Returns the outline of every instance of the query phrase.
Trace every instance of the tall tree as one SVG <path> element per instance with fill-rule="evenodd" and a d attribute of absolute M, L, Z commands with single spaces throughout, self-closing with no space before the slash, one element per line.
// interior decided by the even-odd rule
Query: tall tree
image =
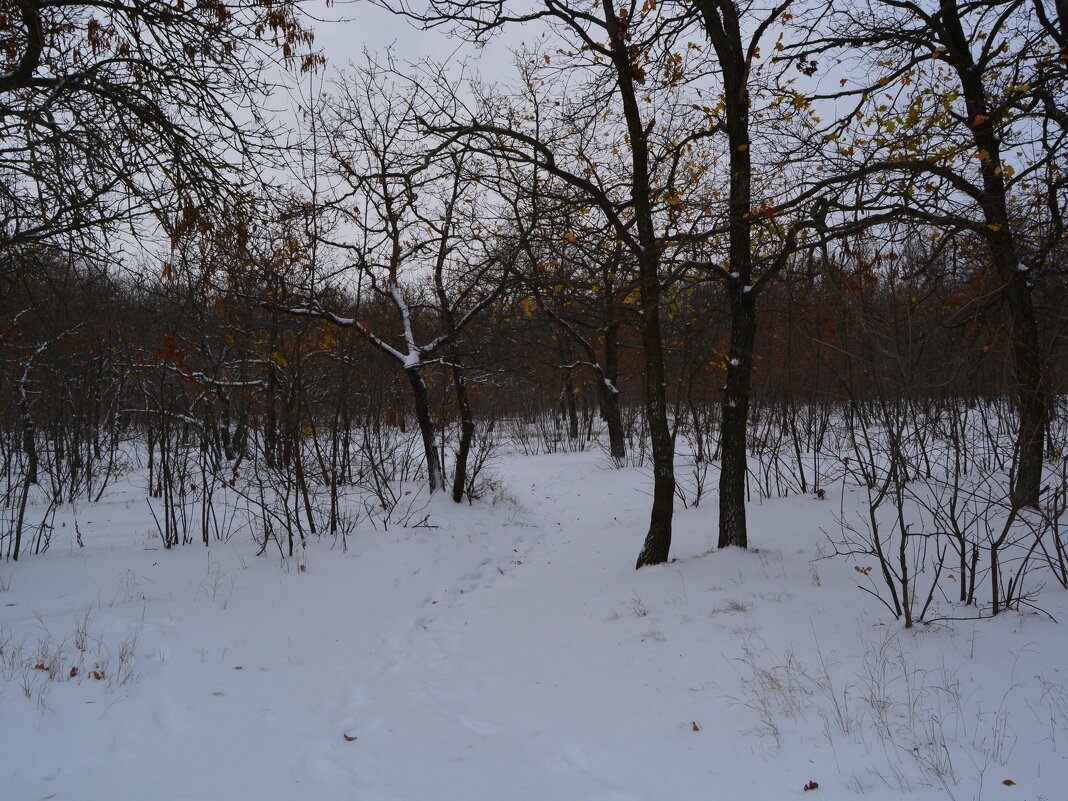
<path fill-rule="evenodd" d="M 636 567 L 667 562 L 670 551 L 675 484 L 673 437 L 669 420 L 661 317 L 664 287 L 672 281 L 674 267 L 709 237 L 707 189 L 715 156 L 703 146 L 710 134 L 686 84 L 688 60 L 701 58 L 681 41 L 687 23 L 652 4 L 548 0 L 515 10 L 505 3 L 449 2 L 433 3 L 427 12 L 396 9 L 429 25 L 450 25 L 481 39 L 508 24 L 545 24 L 554 36 L 535 51 L 522 53 L 528 96 L 509 98 L 500 93 L 484 97 L 476 108 L 447 107 L 428 96 L 428 127 L 439 136 L 463 138 L 486 156 L 532 166 L 535 173 L 564 185 L 608 225 L 637 271 L 637 314 L 643 354 L 643 398 L 650 432 L 654 483 L 649 527 Z M 442 94 L 441 86 L 433 86 L 427 94 Z M 537 191 L 549 191 L 539 183 Z"/>
<path fill-rule="evenodd" d="M 966 233 L 984 244 L 986 261 L 993 269 L 1010 325 L 1019 419 L 1013 499 L 1017 505 L 1036 503 L 1041 492 L 1045 433 L 1050 407 L 1046 360 L 1034 293 L 1064 235 L 1063 209 L 1068 188 L 1063 162 L 1068 133 L 1064 124 L 1065 71 L 1063 67 L 1063 4 L 1009 0 L 867 0 L 860 8 L 840 6 L 822 35 L 789 49 L 803 60 L 828 51 L 856 66 L 835 90 L 823 96 L 838 101 L 855 97 L 856 105 L 834 137 L 838 144 L 836 160 L 872 177 L 865 202 L 867 214 L 890 213 L 940 230 L 943 237 Z"/>
<path fill-rule="evenodd" d="M 761 40 L 792 4 L 787 0 L 768 10 L 729 0 L 694 0 L 705 32 L 715 54 L 722 82 L 721 127 L 726 132 L 729 154 L 727 259 L 722 267 L 730 309 L 730 342 L 722 395 L 718 547 L 748 547 L 745 505 L 747 428 L 757 326 L 756 300 L 759 290 L 778 274 L 798 245 L 797 224 L 789 225 L 758 253 L 753 231 L 775 219 L 784 200 L 767 201 L 761 206 L 754 202 L 753 134 L 750 119 L 752 102 L 751 84 L 755 61 L 760 57 Z"/>

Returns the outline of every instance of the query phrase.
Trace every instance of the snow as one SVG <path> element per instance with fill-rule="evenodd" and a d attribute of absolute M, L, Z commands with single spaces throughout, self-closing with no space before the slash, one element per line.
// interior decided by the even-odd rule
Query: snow
<path fill-rule="evenodd" d="M 405 369 L 413 369 L 419 367 L 421 363 L 421 353 L 418 348 L 414 348 L 404 356 L 403 364 Z"/>
<path fill-rule="evenodd" d="M 48 554 L 0 565 L 0 755 L 4 799 L 296 799 L 527 800 L 561 799 L 856 798 L 1063 798 L 1068 768 L 1068 641 L 1059 625 L 1042 615 L 1010 612 L 995 619 L 905 629 L 860 589 L 852 562 L 820 559 L 834 515 L 860 496 L 839 486 L 823 502 L 803 495 L 748 506 L 754 551 L 714 551 L 715 502 L 676 512 L 674 563 L 633 571 L 647 521 L 651 480 L 641 468 L 610 469 L 608 457 L 598 452 L 500 458 L 496 492 L 471 506 L 453 504 L 442 494 L 423 500 L 435 528 L 358 529 L 344 553 L 330 540 L 312 541 L 298 559 L 258 556 L 248 540 L 159 550 L 136 472 L 96 504 L 76 510 L 85 548 L 74 544 L 74 509 L 61 509 L 57 538 Z M 1060 620 L 1068 619 L 1068 596 L 1058 587 L 1046 587 L 1042 605 Z M 56 657 L 56 678 L 32 667 L 39 655 Z"/>

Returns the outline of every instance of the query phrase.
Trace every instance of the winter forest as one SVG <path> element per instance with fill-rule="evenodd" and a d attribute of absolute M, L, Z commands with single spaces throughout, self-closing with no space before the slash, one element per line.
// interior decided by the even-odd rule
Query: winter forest
<path fill-rule="evenodd" d="M 1068 37 L 1068 2 L 1058 0 L 0 0 L 0 794 L 4 799 L 311 801 L 686 801 L 691 798 L 1068 799 Z"/>

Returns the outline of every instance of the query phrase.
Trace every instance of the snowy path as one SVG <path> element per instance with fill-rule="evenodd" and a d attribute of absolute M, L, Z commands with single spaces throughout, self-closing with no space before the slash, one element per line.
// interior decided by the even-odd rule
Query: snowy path
<path fill-rule="evenodd" d="M 430 510 L 438 528 L 359 533 L 344 555 L 321 543 L 308 548 L 306 573 L 270 557 L 255 558 L 248 543 L 149 551 L 142 504 L 119 497 L 82 515 L 87 549 L 60 544 L 46 557 L 2 568 L 12 587 L 0 599 L 7 653 L 63 642 L 62 670 L 82 659 L 79 676 L 48 682 L 43 671 L 29 671 L 30 699 L 22 692 L 27 672 L 15 670 L 0 685 L 0 777 L 4 799 L 355 799 L 464 800 L 793 798 L 816 779 L 821 797 L 918 798 L 976 798 L 1010 792 L 1000 781 L 1012 777 L 1016 798 L 1068 799 L 1068 708 L 1061 718 L 1043 687 L 1066 682 L 1068 653 L 1062 629 L 1034 615 L 905 634 L 856 588 L 850 564 L 809 561 L 833 510 L 828 502 L 797 498 L 751 509 L 759 552 L 707 554 L 715 513 L 703 507 L 678 514 L 675 564 L 634 572 L 646 520 L 648 480 L 637 470 L 609 470 L 599 453 L 508 459 L 500 468 L 510 501 L 458 507 L 439 497 Z M 883 722 L 899 738 L 918 732 L 934 713 L 952 724 L 948 764 L 924 771 L 925 746 L 887 746 L 865 701 L 877 692 L 889 711 Z M 121 645 L 137 632 L 133 680 L 121 685 L 115 680 Z M 86 650 L 75 647 L 76 620 L 91 607 Z M 856 713 L 855 726 L 833 720 L 834 698 Z M 1015 718 L 999 728 L 998 709 L 1012 696 Z M 105 681 L 86 674 L 100 660 L 107 660 Z M 920 672 L 894 672 L 898 653 Z M 923 713 L 905 721 L 911 691 Z M 905 686 L 923 678 L 927 695 Z"/>

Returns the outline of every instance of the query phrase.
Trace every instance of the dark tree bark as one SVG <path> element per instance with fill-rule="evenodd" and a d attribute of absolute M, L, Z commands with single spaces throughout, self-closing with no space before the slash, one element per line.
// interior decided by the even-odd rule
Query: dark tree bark
<path fill-rule="evenodd" d="M 718 547 L 736 546 L 746 548 L 748 544 L 745 507 L 746 455 L 746 438 L 756 325 L 752 246 L 752 167 L 749 130 L 749 57 L 742 38 L 738 9 L 732 0 L 698 0 L 697 5 L 702 16 L 706 33 L 716 52 L 722 72 L 724 92 L 724 117 L 730 154 L 728 225 L 729 251 L 727 294 L 730 307 L 731 332 L 725 383 L 722 390 L 721 446 L 722 458 L 719 488 L 719 528 Z"/>
<path fill-rule="evenodd" d="M 750 292 L 748 297 L 734 298 L 731 303 L 731 324 L 730 357 L 723 394 L 721 432 L 721 458 L 718 548 L 737 546 L 744 548 L 748 546 L 745 504 L 745 494 L 747 471 L 747 431 L 753 352 L 756 330 L 755 303 Z"/>
<path fill-rule="evenodd" d="M 615 459 L 621 461 L 626 458 L 625 434 L 622 422 L 622 414 L 618 384 L 619 375 L 618 360 L 618 337 L 619 325 L 615 318 L 614 303 L 610 296 L 608 313 L 610 322 L 605 328 L 604 337 L 604 359 L 603 374 L 599 383 L 605 420 L 609 436 L 610 455 Z"/>
<path fill-rule="evenodd" d="M 1039 329 L 1033 296 L 1032 265 L 1026 264 L 1010 220 L 1008 190 L 1004 174 L 1000 142 L 997 132 L 1004 109 L 991 109 L 982 72 L 973 57 L 970 44 L 964 30 L 957 0 L 941 0 L 941 25 L 932 29 L 945 47 L 947 59 L 958 76 L 976 152 L 980 154 L 981 192 L 979 199 L 986 225 L 984 233 L 998 274 L 1003 284 L 1003 292 L 1010 318 L 1019 421 L 1017 440 L 1017 466 L 1012 492 L 1013 503 L 1018 506 L 1037 504 L 1041 490 L 1045 433 L 1049 406 Z"/>
<path fill-rule="evenodd" d="M 653 501 L 648 531 L 635 568 L 668 562 L 671 542 L 675 487 L 674 464 L 674 443 L 668 423 L 664 361 L 660 314 L 661 301 L 660 262 L 662 245 L 655 233 L 650 175 L 650 161 L 646 130 L 637 100 L 635 88 L 636 67 L 632 60 L 625 20 L 618 17 L 612 0 L 606 0 L 603 7 L 631 150 L 632 176 L 632 198 L 637 226 L 639 250 L 638 254 L 640 321 L 644 369 L 644 397 L 651 438 L 654 482 Z"/>
<path fill-rule="evenodd" d="M 452 369 L 453 384 L 460 418 L 461 430 L 455 462 L 455 470 L 453 479 L 452 498 L 456 503 L 460 503 L 464 495 L 467 478 L 467 464 L 475 429 L 475 424 L 468 400 L 468 395 L 462 369 L 455 365 Z"/>
<path fill-rule="evenodd" d="M 568 433 L 569 439 L 574 440 L 578 438 L 579 434 L 579 424 L 576 400 L 576 392 L 574 383 L 569 373 L 565 379 L 564 394 L 564 398 L 568 422 Z"/>
<path fill-rule="evenodd" d="M 434 427 L 431 413 L 427 388 L 419 366 L 404 370 L 412 389 L 417 422 L 423 444 L 428 473 L 428 485 L 431 493 L 445 489 L 445 484 L 441 471 L 439 453 L 434 434 Z"/>

